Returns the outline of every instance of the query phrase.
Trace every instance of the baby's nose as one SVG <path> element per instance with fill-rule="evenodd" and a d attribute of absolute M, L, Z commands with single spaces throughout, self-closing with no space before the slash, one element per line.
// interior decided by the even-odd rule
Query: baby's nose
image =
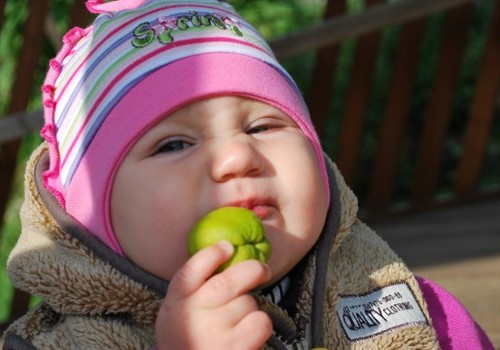
<path fill-rule="evenodd" d="M 211 168 L 211 175 L 214 181 L 221 182 L 234 178 L 250 176 L 257 176 L 262 172 L 264 163 L 261 155 L 252 142 L 244 137 L 234 137 L 227 141 L 218 143 L 218 145 L 214 147 Z"/>

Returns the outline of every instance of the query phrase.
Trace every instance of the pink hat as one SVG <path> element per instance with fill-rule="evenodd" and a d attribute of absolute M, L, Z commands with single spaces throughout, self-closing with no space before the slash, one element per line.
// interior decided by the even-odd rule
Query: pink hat
<path fill-rule="evenodd" d="M 97 0 L 87 2 L 88 10 L 99 14 L 93 25 L 85 29 L 75 28 L 65 35 L 63 48 L 52 62 L 42 90 L 45 109 L 45 126 L 41 133 L 50 145 L 50 167 L 44 175 L 45 186 L 54 194 L 65 210 L 107 245 L 118 253 L 122 251 L 113 231 L 109 216 L 110 194 L 114 177 L 120 162 L 137 139 L 162 118 L 190 102 L 214 95 L 240 95 L 266 102 L 285 112 L 296 122 L 313 145 L 326 184 L 327 180 L 321 147 L 300 92 L 290 76 L 279 64 L 265 41 L 256 30 L 235 12 L 229 4 L 213 0 L 170 1 L 166 0 L 119 0 L 106 3 Z"/>

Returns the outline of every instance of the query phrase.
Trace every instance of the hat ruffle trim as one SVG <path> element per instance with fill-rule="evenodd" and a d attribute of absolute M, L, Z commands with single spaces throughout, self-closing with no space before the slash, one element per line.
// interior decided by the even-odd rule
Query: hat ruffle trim
<path fill-rule="evenodd" d="M 57 105 L 57 101 L 55 97 L 56 89 L 56 82 L 62 71 L 64 66 L 63 62 L 66 57 L 73 52 L 74 47 L 82 38 L 86 36 L 90 29 L 84 29 L 76 27 L 68 32 L 63 38 L 63 46 L 55 58 L 49 60 L 49 69 L 42 88 L 42 97 L 44 112 L 45 125 L 42 129 L 40 134 L 45 139 L 48 144 L 51 159 L 49 168 L 43 175 L 44 186 L 54 195 L 63 207 L 65 207 L 65 191 L 60 178 L 60 156 L 57 137 L 57 126 L 55 120 L 55 112 Z"/>

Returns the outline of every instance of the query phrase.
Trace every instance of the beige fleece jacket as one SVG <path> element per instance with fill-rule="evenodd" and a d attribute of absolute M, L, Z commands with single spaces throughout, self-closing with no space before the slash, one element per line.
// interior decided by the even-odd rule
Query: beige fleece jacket
<path fill-rule="evenodd" d="M 8 260 L 8 271 L 13 284 L 18 288 L 41 297 L 43 302 L 10 326 L 4 334 L 5 348 L 26 349 L 150 349 L 155 345 L 154 330 L 155 316 L 168 284 L 114 253 L 82 228 L 72 218 L 65 214 L 56 201 L 41 185 L 41 174 L 48 164 L 47 149 L 44 143 L 33 155 L 27 166 L 25 184 L 25 201 L 21 209 L 22 233 Z M 283 349 L 323 347 L 330 349 L 438 349 L 438 345 L 422 295 L 414 276 L 386 243 L 357 218 L 357 201 L 352 192 L 348 189 L 333 163 L 327 159 L 332 198 L 326 225 L 316 246 L 304 261 L 305 268 L 300 281 L 296 315 L 288 316 L 287 312 L 256 295 L 259 306 L 271 315 L 276 333 L 269 341 L 265 349 Z"/>

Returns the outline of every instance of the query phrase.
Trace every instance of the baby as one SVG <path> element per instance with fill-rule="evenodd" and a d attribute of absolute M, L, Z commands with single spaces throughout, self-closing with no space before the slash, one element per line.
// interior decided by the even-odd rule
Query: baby
<path fill-rule="evenodd" d="M 455 298 L 431 282 L 414 276 L 392 250 L 378 236 L 356 218 L 357 201 L 330 160 L 324 156 L 299 89 L 278 62 L 261 36 L 227 4 L 216 0 L 119 0 L 111 2 L 88 1 L 89 10 L 99 14 L 91 28 L 71 30 L 64 38 L 65 46 L 52 62 L 43 89 L 45 111 L 44 144 L 33 154 L 26 171 L 26 198 L 21 213 L 23 232 L 9 259 L 8 270 L 15 286 L 41 297 L 43 302 L 9 327 L 5 334 L 5 348 L 230 349 L 309 349 L 321 346 L 330 349 L 382 348 L 387 349 L 493 349 L 488 339 Z M 250 259 L 216 274 L 217 268 L 231 257 L 234 247 L 223 241 L 188 257 L 187 236 L 194 224 L 209 211 L 226 206 L 248 207 L 261 219 L 274 250 L 267 265 Z"/>

